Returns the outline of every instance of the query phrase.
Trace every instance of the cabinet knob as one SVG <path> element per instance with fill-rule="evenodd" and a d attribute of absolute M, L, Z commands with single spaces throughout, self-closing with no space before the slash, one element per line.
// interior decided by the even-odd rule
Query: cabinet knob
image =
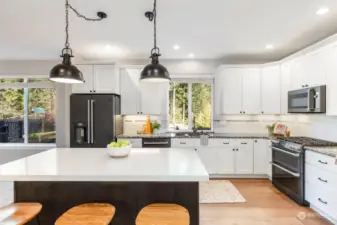
<path fill-rule="evenodd" d="M 243 113 L 245 114 L 245 110 Z"/>
<path fill-rule="evenodd" d="M 240 111 L 240 115 L 242 112 L 243 111 Z"/>
<path fill-rule="evenodd" d="M 259 141 L 255 140 L 255 144 L 256 143 Z"/>
<path fill-rule="evenodd" d="M 264 114 L 264 111 L 260 112 L 263 114 Z"/>
<path fill-rule="evenodd" d="M 90 92 L 91 93 L 92 93 L 91 89 Z"/>

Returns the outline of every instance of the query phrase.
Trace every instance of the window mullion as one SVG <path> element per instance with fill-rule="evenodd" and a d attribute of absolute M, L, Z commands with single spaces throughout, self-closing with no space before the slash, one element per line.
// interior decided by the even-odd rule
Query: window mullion
<path fill-rule="evenodd" d="M 28 144 L 28 109 L 29 93 L 28 88 L 24 88 L 24 143 L 27 144 Z M 24 80 L 25 84 L 28 80 L 26 77 Z"/>
<path fill-rule="evenodd" d="M 192 130 L 193 122 L 192 105 L 192 84 L 190 81 L 188 84 L 188 129 L 191 130 Z"/>

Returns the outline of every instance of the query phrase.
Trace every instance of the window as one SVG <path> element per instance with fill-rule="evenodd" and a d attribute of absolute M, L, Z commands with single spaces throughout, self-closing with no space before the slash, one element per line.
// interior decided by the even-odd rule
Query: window
<path fill-rule="evenodd" d="M 197 81 L 193 80 L 187 81 L 186 80 L 182 81 L 177 80 L 172 82 L 170 86 L 169 95 L 169 130 L 190 130 L 194 129 L 203 130 L 212 130 L 212 92 L 213 82 L 212 80 L 202 81 Z"/>
<path fill-rule="evenodd" d="M 55 120 L 56 116 L 56 93 L 55 84 L 51 82 L 46 78 L 27 78 L 23 79 L 3 78 L 0 81 L 0 143 L 56 143 L 56 137 Z"/>

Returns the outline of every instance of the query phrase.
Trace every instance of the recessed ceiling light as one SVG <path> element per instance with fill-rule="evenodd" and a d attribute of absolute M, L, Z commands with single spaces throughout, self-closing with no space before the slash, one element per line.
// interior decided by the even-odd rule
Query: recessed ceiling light
<path fill-rule="evenodd" d="M 267 46 L 266 44 L 266 49 L 270 50 L 273 49 L 274 49 L 274 45 L 270 44 L 268 44 Z"/>
<path fill-rule="evenodd" d="M 194 53 L 189 53 L 188 57 L 190 58 L 194 58 L 195 57 Z"/>
<path fill-rule="evenodd" d="M 174 50 L 179 50 L 180 48 L 181 47 L 177 44 L 176 43 L 173 47 Z"/>
<path fill-rule="evenodd" d="M 316 13 L 318 15 L 324 15 L 328 13 L 329 12 L 329 8 L 323 7 L 319 9 L 318 10 Z"/>

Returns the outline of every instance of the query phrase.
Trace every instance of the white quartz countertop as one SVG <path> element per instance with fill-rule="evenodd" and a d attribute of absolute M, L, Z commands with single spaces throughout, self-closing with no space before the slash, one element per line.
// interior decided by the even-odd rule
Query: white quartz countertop
<path fill-rule="evenodd" d="M 132 149 L 131 154 L 126 158 L 110 158 L 105 148 L 56 148 L 44 152 L 1 165 L 0 168 L 0 181 L 110 181 L 131 182 L 135 181 L 160 182 L 191 182 L 208 181 L 209 176 L 197 153 L 191 149 L 167 148 L 168 149 L 150 148 L 136 148 Z"/>

